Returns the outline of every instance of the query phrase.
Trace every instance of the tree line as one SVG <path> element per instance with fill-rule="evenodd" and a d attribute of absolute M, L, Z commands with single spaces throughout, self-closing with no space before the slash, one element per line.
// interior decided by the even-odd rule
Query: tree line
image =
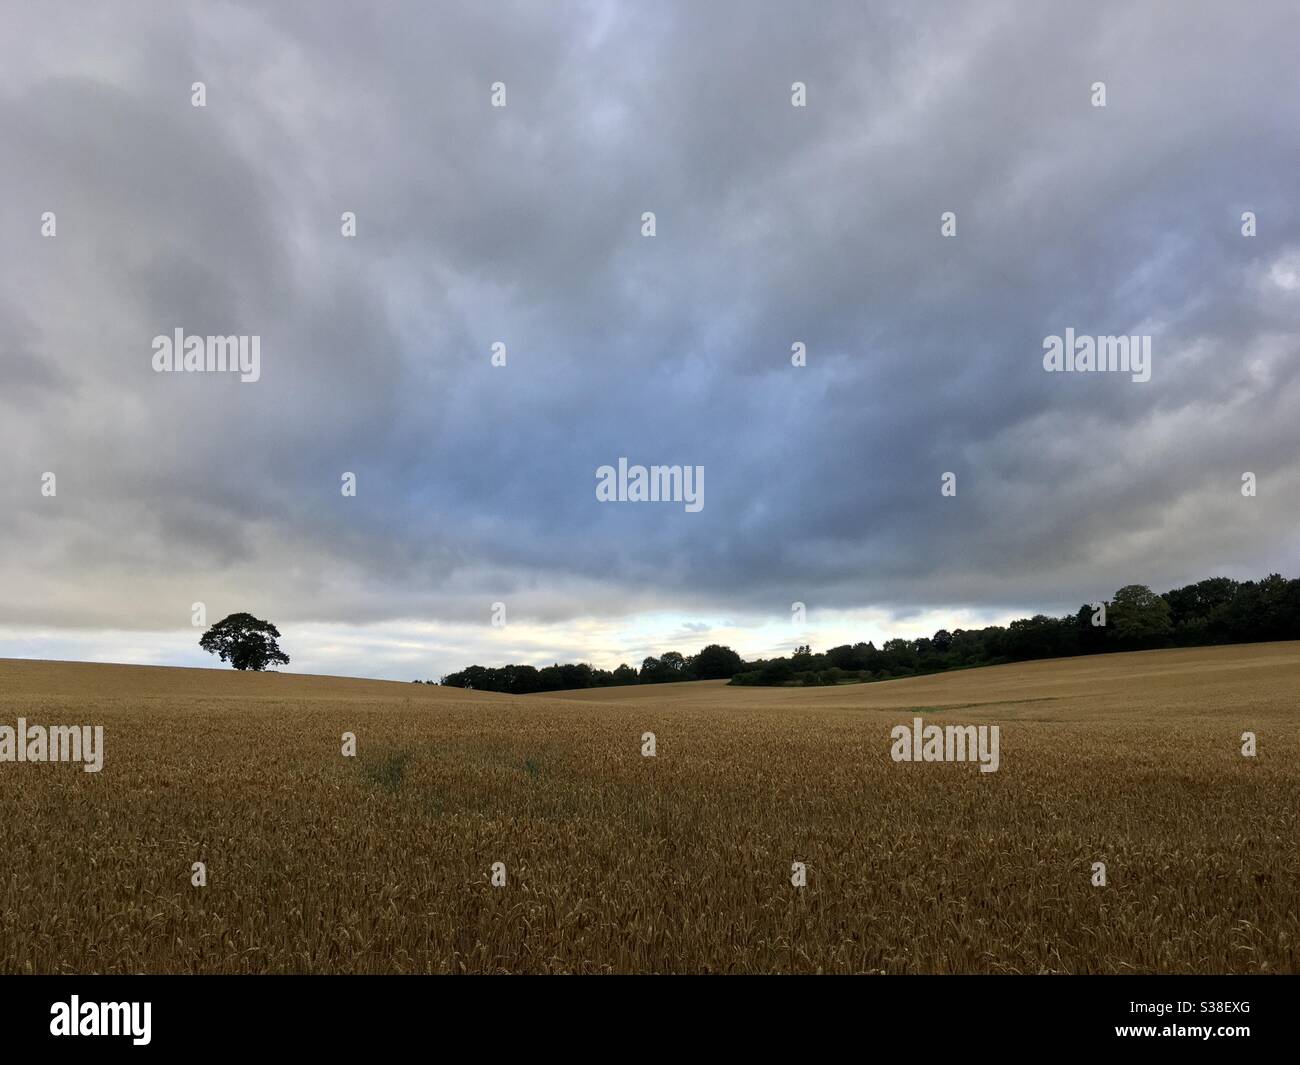
<path fill-rule="evenodd" d="M 582 663 L 557 664 L 541 668 L 521 664 L 494 668 L 475 665 L 440 678 L 444 685 L 517 694 L 585 688 L 725 678 L 733 684 L 767 686 L 860 683 L 994 664 L 1132 650 L 1300 639 L 1300 581 L 1273 574 L 1259 581 L 1238 581 L 1222 577 L 1211 578 L 1158 595 L 1142 584 L 1124 586 L 1107 602 L 1083 605 L 1074 613 L 1059 617 L 1039 615 L 981 629 L 941 629 L 931 637 L 886 640 L 878 649 L 872 641 L 841 645 L 815 655 L 809 645 L 798 646 L 791 656 L 745 661 L 731 648 L 714 644 L 689 657 L 674 651 L 644 659 L 639 670 L 624 663 L 611 672 Z"/>

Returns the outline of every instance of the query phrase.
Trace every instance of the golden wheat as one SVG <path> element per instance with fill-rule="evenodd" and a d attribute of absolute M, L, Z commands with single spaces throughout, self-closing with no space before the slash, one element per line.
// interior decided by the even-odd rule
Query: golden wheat
<path fill-rule="evenodd" d="M 837 689 L 750 689 L 710 683 L 592 691 L 522 698 L 394 683 L 197 670 L 0 661 L 0 725 L 16 720 L 105 725 L 105 769 L 93 774 L 69 764 L 0 764 L 0 972 L 1261 972 L 1297 970 L 1300 643 L 1132 654 L 1010 666 Z M 914 716 L 1001 727 L 1001 769 L 986 775 L 970 764 L 899 764 L 889 758 L 889 729 Z M 1258 733 L 1258 757 L 1241 756 L 1241 732 Z M 790 885 L 793 861 L 807 863 L 807 887 Z M 206 862 L 208 886 L 191 886 L 191 865 Z M 1108 885 L 1091 886 L 1092 863 L 1106 862 Z M 342 733 L 356 733 L 357 757 L 341 756 Z M 657 757 L 641 756 L 642 733 L 656 733 Z M 505 863 L 506 887 L 489 884 L 492 863 Z"/>

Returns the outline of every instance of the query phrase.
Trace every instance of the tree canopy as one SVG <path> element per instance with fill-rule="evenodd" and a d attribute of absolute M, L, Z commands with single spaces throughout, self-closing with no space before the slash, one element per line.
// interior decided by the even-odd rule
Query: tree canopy
<path fill-rule="evenodd" d="M 275 625 L 246 613 L 234 613 L 210 627 L 200 640 L 200 646 L 208 652 L 217 654 L 222 662 L 227 661 L 237 670 L 264 671 L 269 664 L 289 664 L 290 658 L 280 650 L 277 642 L 281 635 Z"/>

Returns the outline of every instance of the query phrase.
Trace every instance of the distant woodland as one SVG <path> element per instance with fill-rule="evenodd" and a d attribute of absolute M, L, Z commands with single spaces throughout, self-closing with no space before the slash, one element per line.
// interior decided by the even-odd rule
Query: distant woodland
<path fill-rule="evenodd" d="M 941 629 L 929 637 L 845 644 L 816 654 L 809 645 L 798 646 L 790 656 L 745 661 L 733 649 L 712 643 L 689 657 L 675 652 L 645 658 L 638 669 L 625 663 L 610 671 L 579 662 L 537 667 L 530 665 L 472 666 L 440 678 L 443 685 L 517 694 L 585 688 L 726 678 L 735 685 L 814 686 L 869 682 L 1002 663 L 1147 649 L 1300 639 L 1300 581 L 1273 574 L 1259 581 L 1242 582 L 1217 576 L 1158 595 L 1142 584 L 1125 586 L 1105 603 L 1083 605 L 1074 613 L 1059 617 L 1039 615 L 981 629 Z"/>

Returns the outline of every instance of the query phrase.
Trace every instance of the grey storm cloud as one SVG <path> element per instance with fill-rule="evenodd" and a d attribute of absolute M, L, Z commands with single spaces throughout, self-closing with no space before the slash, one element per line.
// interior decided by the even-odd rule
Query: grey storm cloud
<path fill-rule="evenodd" d="M 0 625 L 130 629 L 186 625 L 191 600 L 227 601 L 285 622 L 481 621 L 492 599 L 544 623 L 640 611 L 782 613 L 794 599 L 836 608 L 1073 606 L 1136 580 L 1162 588 L 1210 575 L 1297 571 L 1300 431 L 1300 96 L 1294 54 L 1300 11 L 1293 3 L 1047 4 L 433 4 L 33 5 L 0 13 L 0 543 Z M 1042 339 L 1064 331 L 1153 336 L 1153 379 L 1043 373 Z M 705 467 L 705 509 L 597 503 L 594 470 L 619 460 Z M 151 371 L 151 339 L 174 331 L 261 336 L 262 380 Z M 1259 475 L 1259 498 L 1240 497 L 1242 471 Z M 58 473 L 58 499 L 40 496 L 43 472 Z M 340 236 L 341 212 L 357 212 L 358 236 Z M 789 105 L 793 81 L 807 83 L 808 107 Z M 941 212 L 957 213 L 957 237 L 940 235 Z M 504 82 L 509 105 L 491 108 L 489 86 Z M 40 235 L 43 211 L 57 213 L 57 238 Z M 641 237 L 641 212 L 656 212 L 657 236 Z M 1246 210 L 1258 214 L 1258 237 L 1239 233 Z M 357 474 L 357 498 L 340 495 L 342 473 Z M 206 83 L 207 107 L 191 107 L 192 82 Z M 1090 106 L 1094 81 L 1106 82 L 1107 107 Z M 790 365 L 793 342 L 807 344 L 807 367 Z M 488 362 L 495 341 L 507 344 L 507 367 Z M 938 492 L 946 471 L 959 479 L 955 499 Z"/>

